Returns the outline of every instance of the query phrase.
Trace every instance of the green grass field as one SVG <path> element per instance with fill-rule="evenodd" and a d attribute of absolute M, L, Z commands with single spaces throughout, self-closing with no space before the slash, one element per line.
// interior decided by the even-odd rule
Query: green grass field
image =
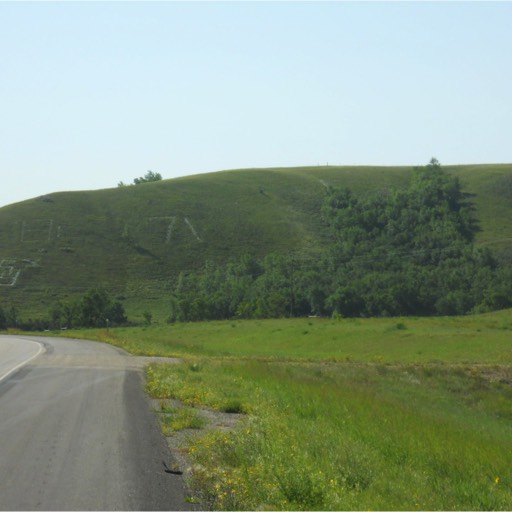
<path fill-rule="evenodd" d="M 65 333 L 107 341 L 137 354 L 182 356 L 183 365 L 153 365 L 147 371 L 147 390 L 153 398 L 178 399 L 188 407 L 186 421 L 197 421 L 190 409 L 204 407 L 245 412 L 237 428 L 232 432 L 209 431 L 196 425 L 186 447 L 193 462 L 193 472 L 188 476 L 194 495 L 206 507 L 219 510 L 364 510 L 512 510 L 512 366 L 512 311 L 467 317 L 334 320 L 318 318 L 155 325 L 146 328 L 98 330 Z M 178 414 L 164 425 L 165 435 L 173 435 L 172 421 L 182 425 L 184 419 Z"/>
<path fill-rule="evenodd" d="M 512 503 L 510 458 L 512 409 L 510 384 L 501 383 L 502 375 L 487 379 L 469 369 L 430 367 L 371 365 L 356 366 L 315 363 L 264 363 L 255 361 L 233 362 L 204 360 L 199 363 L 174 367 L 153 367 L 148 370 L 148 389 L 153 396 L 176 398 L 193 407 L 207 406 L 224 410 L 227 404 L 239 403 L 239 409 L 248 412 L 246 418 L 234 432 L 214 432 L 190 441 L 189 451 L 195 462 L 192 483 L 198 496 L 213 509 L 350 510 L 372 509 L 385 510 L 459 510 L 510 509 Z"/>
<path fill-rule="evenodd" d="M 157 324 L 145 327 L 104 330 L 66 331 L 69 336 L 85 336 L 114 344 L 136 354 L 143 355 L 254 358 L 269 360 L 321 360 L 338 362 L 383 363 L 446 363 L 461 364 L 465 363 L 507 365 L 512 363 L 512 316 L 510 310 L 490 314 L 458 317 L 414 318 L 347 319 L 336 320 L 324 318 L 285 319 L 267 320 L 241 320 L 167 324 Z"/>

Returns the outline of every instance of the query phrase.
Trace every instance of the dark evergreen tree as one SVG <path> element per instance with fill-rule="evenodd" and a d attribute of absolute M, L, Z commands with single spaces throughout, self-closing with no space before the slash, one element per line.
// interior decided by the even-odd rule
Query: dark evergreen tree
<path fill-rule="evenodd" d="M 4 330 L 7 329 L 7 317 L 2 307 L 0 305 L 0 330 Z"/>

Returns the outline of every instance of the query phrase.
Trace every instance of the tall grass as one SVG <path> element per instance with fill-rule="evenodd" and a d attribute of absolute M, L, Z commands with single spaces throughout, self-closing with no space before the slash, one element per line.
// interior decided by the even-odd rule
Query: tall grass
<path fill-rule="evenodd" d="M 213 509 L 406 509 L 454 510 L 510 509 L 512 505 L 512 472 L 509 455 L 512 443 L 509 406 L 510 388 L 484 379 L 470 372 L 437 367 L 422 368 L 304 363 L 225 362 L 201 361 L 199 372 L 186 365 L 175 367 L 151 367 L 148 371 L 148 390 L 155 396 L 179 398 L 189 404 L 219 407 L 227 398 L 239 400 L 249 415 L 234 433 L 211 433 L 195 441 L 189 449 L 197 464 L 192 476 L 197 494 Z"/>

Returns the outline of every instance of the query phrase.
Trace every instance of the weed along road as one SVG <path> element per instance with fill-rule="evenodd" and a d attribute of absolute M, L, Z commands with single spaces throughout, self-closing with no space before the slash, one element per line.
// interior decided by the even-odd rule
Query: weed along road
<path fill-rule="evenodd" d="M 185 500 L 185 488 L 181 476 L 165 472 L 172 464 L 169 451 L 143 392 L 141 370 L 149 358 L 132 357 L 111 346 L 95 342 L 55 338 L 12 336 L 0 336 L 0 510 L 184 510 L 192 508 Z"/>

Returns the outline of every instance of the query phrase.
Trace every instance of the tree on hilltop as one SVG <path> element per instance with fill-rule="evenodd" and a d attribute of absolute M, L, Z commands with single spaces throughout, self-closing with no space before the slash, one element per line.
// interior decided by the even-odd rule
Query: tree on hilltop
<path fill-rule="evenodd" d="M 160 173 L 151 171 L 152 170 L 148 170 L 144 176 L 140 177 L 134 179 L 132 184 L 130 185 L 137 185 L 150 182 L 160 181 L 162 180 L 162 176 Z M 122 181 L 120 181 L 117 186 L 120 187 L 125 187 L 128 185 Z"/>
<path fill-rule="evenodd" d="M 144 183 L 151 182 L 159 181 L 163 179 L 160 173 L 151 171 L 152 170 L 148 170 L 146 174 L 142 177 L 136 178 L 133 181 L 134 184 L 137 185 Z"/>

